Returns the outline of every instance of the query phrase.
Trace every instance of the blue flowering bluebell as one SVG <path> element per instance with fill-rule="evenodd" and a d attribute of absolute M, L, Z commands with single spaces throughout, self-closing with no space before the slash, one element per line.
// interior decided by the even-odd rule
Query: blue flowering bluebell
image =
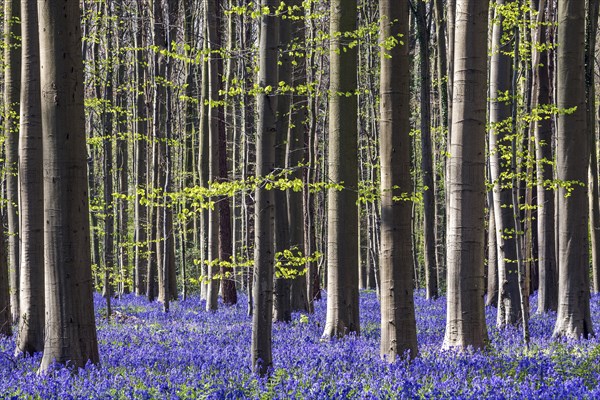
<path fill-rule="evenodd" d="M 14 338 L 0 338 L 0 398 L 47 398 L 220 399 L 259 398 L 285 399 L 296 398 L 308 399 L 441 398 L 540 398 L 600 398 L 600 339 L 553 341 L 551 334 L 556 315 L 531 313 L 531 344 L 528 350 L 524 348 L 519 328 L 495 329 L 495 308 L 486 309 L 490 341 L 490 349 L 468 353 L 441 351 L 445 325 L 445 299 L 426 300 L 422 291 L 415 298 L 420 356 L 411 363 L 401 360 L 391 364 L 381 361 L 379 354 L 379 306 L 374 292 L 362 292 L 361 297 L 361 335 L 323 343 L 319 341 L 325 319 L 325 300 L 316 303 L 315 315 L 294 314 L 291 324 L 276 323 L 273 327 L 273 349 L 274 369 L 269 379 L 253 375 L 250 365 L 251 318 L 246 315 L 245 298 L 234 307 L 221 307 L 217 313 L 204 312 L 204 302 L 196 298 L 173 303 L 169 315 L 163 312 L 160 305 L 132 295 L 127 295 L 115 300 L 113 306 L 118 313 L 109 323 L 101 317 L 105 303 L 99 295 L 95 297 L 101 365 L 90 365 L 73 375 L 68 368 L 57 366 L 48 374 L 38 376 L 37 369 L 42 355 L 16 358 L 12 356 L 15 347 Z M 600 333 L 600 296 L 593 296 L 591 307 L 595 331 Z M 536 305 L 535 295 L 530 303 Z"/>

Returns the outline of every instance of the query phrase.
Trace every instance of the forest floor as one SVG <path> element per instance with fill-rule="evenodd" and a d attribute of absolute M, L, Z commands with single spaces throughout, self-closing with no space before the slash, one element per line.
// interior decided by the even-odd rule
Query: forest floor
<path fill-rule="evenodd" d="M 105 304 L 99 295 L 95 297 L 101 360 L 100 366 L 89 366 L 75 375 L 61 367 L 42 377 L 36 373 L 41 357 L 13 358 L 14 338 L 0 339 L 0 398 L 171 398 L 282 398 L 478 398 L 600 398 L 600 339 L 555 342 L 551 338 L 555 315 L 532 315 L 530 323 L 532 342 L 527 352 L 522 345 L 518 328 L 499 330 L 495 328 L 495 308 L 486 309 L 491 345 L 488 351 L 459 354 L 440 350 L 445 326 L 445 298 L 427 302 L 420 291 L 416 299 L 418 334 L 420 356 L 410 364 L 403 362 L 388 364 L 379 359 L 379 308 L 375 293 L 364 291 L 361 295 L 361 336 L 320 343 L 325 317 L 325 300 L 317 302 L 315 315 L 294 314 L 291 324 L 274 324 L 273 339 L 274 370 L 270 380 L 258 378 L 250 370 L 251 319 L 246 314 L 245 298 L 241 295 L 239 305 L 210 313 L 204 311 L 204 302 L 196 298 L 172 303 L 170 313 L 166 316 L 158 303 L 148 304 L 145 299 L 129 295 L 112 302 L 117 315 L 108 323 L 101 317 Z M 595 331 L 600 334 L 600 295 L 592 298 L 592 315 Z"/>

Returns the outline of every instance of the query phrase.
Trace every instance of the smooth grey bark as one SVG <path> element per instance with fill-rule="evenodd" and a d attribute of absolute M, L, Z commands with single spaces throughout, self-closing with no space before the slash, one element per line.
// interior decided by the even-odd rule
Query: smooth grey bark
<path fill-rule="evenodd" d="M 438 297 L 436 250 L 436 238 L 435 229 L 436 225 L 435 200 L 435 190 L 433 160 L 431 130 L 431 80 L 429 43 L 430 39 L 426 3 L 420 0 L 417 5 L 416 19 L 418 31 L 420 66 L 420 110 L 421 166 L 423 190 L 423 228 L 425 282 L 427 299 L 432 299 Z"/>
<path fill-rule="evenodd" d="M 468 347 L 483 348 L 488 341 L 484 310 L 484 279 L 485 173 L 485 136 L 487 84 L 487 38 L 488 2 L 479 0 L 456 0 L 456 24 L 454 58 L 454 70 L 452 106 L 452 125 L 450 133 L 448 191 L 447 264 L 447 320 L 443 348 L 464 350 Z"/>
<path fill-rule="evenodd" d="M 512 158 L 506 158 L 512 139 L 512 100 L 506 93 L 512 93 L 512 58 L 509 54 L 512 50 L 512 42 L 505 40 L 504 17 L 497 9 L 508 5 L 511 1 L 497 0 L 495 20 L 492 30 L 492 54 L 490 64 L 490 124 L 489 139 L 491 180 L 493 184 L 493 202 L 496 234 L 498 273 L 498 303 L 497 326 L 502 327 L 518 323 L 522 319 L 519 304 L 519 277 L 517 271 L 517 233 L 515 229 L 515 215 L 519 212 L 513 208 L 512 199 L 512 178 L 507 178 L 506 174 L 514 173 L 511 163 Z"/>
<path fill-rule="evenodd" d="M 348 46 L 355 39 L 345 36 L 345 32 L 355 32 L 357 23 L 357 0 L 332 0 L 330 4 L 330 64 L 329 105 L 328 158 L 328 182 L 344 185 L 342 191 L 334 188 L 328 190 L 327 203 L 327 302 L 326 323 L 322 338 L 341 337 L 351 332 L 359 334 L 360 330 L 359 315 L 358 271 L 358 214 L 357 201 L 358 197 L 357 132 L 357 99 L 355 93 L 357 86 L 357 46 Z"/>
<path fill-rule="evenodd" d="M 496 228 L 492 194 L 488 192 L 488 240 L 487 275 L 486 306 L 491 306 L 496 307 L 498 304 L 498 270 L 496 234 Z"/>
<path fill-rule="evenodd" d="M 15 322 L 20 314 L 19 291 L 19 228 L 18 205 L 18 171 L 19 107 L 21 75 L 21 45 L 20 2 L 16 0 L 5 0 L 4 5 L 4 61 L 5 65 L 4 84 L 4 120 L 5 138 L 6 200 L 7 204 L 6 208 L 8 227 L 8 256 L 10 283 L 10 302 L 12 318 Z"/>
<path fill-rule="evenodd" d="M 538 271 L 538 312 L 556 311 L 558 300 L 558 283 L 555 246 L 555 193 L 545 182 L 553 181 L 552 122 L 549 116 L 542 115 L 540 119 L 534 123 L 533 129 L 535 138 L 537 191 L 537 217 Z M 553 55 L 549 51 L 542 53 L 538 52 L 535 47 L 532 54 L 533 71 L 532 80 L 532 110 L 550 104 L 550 87 L 549 64 Z M 543 43 L 546 39 L 546 0 L 532 0 L 532 8 L 538 12 L 537 19 L 538 27 L 533 29 L 532 40 L 536 43 Z"/>
<path fill-rule="evenodd" d="M 380 267 L 381 333 L 380 355 L 388 361 L 392 362 L 398 357 L 416 357 L 418 350 L 417 343 L 412 274 L 411 222 L 412 202 L 393 199 L 412 192 L 412 183 L 410 171 L 410 64 L 408 43 L 404 41 L 382 51 L 381 60 L 380 91 L 381 95 L 380 110 L 380 135 L 379 139 L 381 175 L 381 222 Z M 394 37 L 408 38 L 408 0 L 380 0 L 379 5 L 381 15 L 380 28 L 380 42 L 384 44 Z"/>
<path fill-rule="evenodd" d="M 553 335 L 557 337 L 579 338 L 594 335 L 590 314 L 589 260 L 588 237 L 588 206 L 587 193 L 589 157 L 589 142 L 586 129 L 585 92 L 585 67 L 584 63 L 585 41 L 585 2 L 578 0 L 564 0 L 558 3 L 558 34 L 557 63 L 557 107 L 561 110 L 577 107 L 572 113 L 562 113 L 558 114 L 556 161 L 559 184 L 557 205 L 558 213 L 558 251 L 557 255 L 559 276 L 557 319 Z M 567 198 L 568 191 L 565 186 L 570 184 L 572 190 Z"/>
<path fill-rule="evenodd" d="M 83 367 L 88 361 L 96 364 L 99 360 L 92 294 L 89 212 L 87 180 L 83 64 L 81 50 L 81 33 L 79 1 L 71 0 L 60 2 L 41 0 L 38 4 L 39 18 L 41 86 L 44 161 L 44 207 L 45 299 L 46 307 L 44 351 L 40 371 L 47 371 L 52 363 L 69 363 L 74 368 Z"/>
<path fill-rule="evenodd" d="M 588 0 L 588 15 L 586 21 L 586 49 L 585 58 L 586 62 L 585 66 L 586 80 L 586 108 L 587 124 L 590 152 L 590 157 L 588 177 L 589 182 L 588 189 L 589 219 L 590 217 L 590 242 L 592 261 L 592 275 L 593 289 L 594 293 L 600 292 L 600 209 L 598 179 L 598 166 L 596 124 L 596 115 L 595 64 L 596 38 L 598 27 L 598 14 L 600 2 L 597 0 Z"/>
<path fill-rule="evenodd" d="M 21 204 L 20 208 L 21 226 L 20 285 L 19 289 L 20 305 L 20 313 L 16 352 L 30 354 L 42 351 L 44 346 L 44 245 L 43 158 L 42 137 L 39 44 L 37 0 L 21 1 L 22 49 L 21 96 L 20 107 L 19 178 Z"/>
<path fill-rule="evenodd" d="M 252 332 L 251 354 L 253 370 L 261 375 L 267 374 L 272 365 L 272 353 L 271 349 L 273 302 L 273 279 L 275 258 L 274 249 L 275 218 L 274 195 L 273 190 L 268 190 L 262 185 L 258 185 L 255 192 L 255 224 Z M 277 96 L 262 91 L 257 97 L 258 122 L 256 144 L 256 178 L 260 179 L 273 172 L 275 167 L 275 143 L 277 132 Z M 269 86 L 276 88 L 279 81 L 278 75 L 279 17 L 273 14 L 278 5 L 277 0 L 261 0 L 261 9 L 269 8 L 269 13 L 264 13 L 260 16 L 259 59 L 258 86 L 263 89 Z"/>

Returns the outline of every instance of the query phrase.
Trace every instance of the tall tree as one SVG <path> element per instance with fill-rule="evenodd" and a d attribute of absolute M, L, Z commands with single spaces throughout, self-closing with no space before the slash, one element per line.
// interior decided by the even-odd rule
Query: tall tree
<path fill-rule="evenodd" d="M 44 341 L 44 225 L 42 129 L 41 118 L 39 42 L 37 0 L 29 0 L 21 2 L 22 46 L 22 75 L 20 110 L 20 135 L 19 150 L 21 234 L 20 303 L 19 331 L 17 341 L 17 352 L 31 354 L 43 351 Z"/>
<path fill-rule="evenodd" d="M 221 8 L 221 0 L 207 0 L 205 4 L 205 15 L 207 27 L 207 36 L 209 52 L 208 69 L 208 83 L 209 87 L 208 96 L 209 101 L 208 112 L 209 123 L 208 128 L 209 163 L 209 182 L 214 182 L 220 179 L 220 167 L 219 163 L 220 157 L 220 129 L 224 129 L 223 122 L 223 107 L 219 103 L 219 92 L 222 82 L 222 60 L 218 53 L 221 48 L 220 38 Z M 219 262 L 228 261 L 219 259 L 219 238 L 220 222 L 219 213 L 223 210 L 218 202 L 208 214 L 208 281 L 206 303 L 206 310 L 216 310 L 218 306 L 217 302 L 220 282 L 218 278 L 219 270 Z M 220 201 L 229 201 L 224 199 Z"/>
<path fill-rule="evenodd" d="M 274 320 L 281 322 L 291 322 L 291 299 L 290 292 L 291 284 L 288 271 L 290 267 L 285 258 L 280 255 L 281 270 L 275 270 L 274 315 Z M 291 94 L 283 93 L 278 96 L 277 123 L 277 131 L 275 147 L 275 168 L 281 171 L 285 169 L 285 165 L 291 101 Z M 275 198 L 275 251 L 277 256 L 290 248 L 289 236 L 290 226 L 288 215 L 287 193 L 278 189 L 274 194 Z M 290 20 L 287 16 L 279 22 L 279 41 L 281 50 L 279 54 L 278 69 L 278 80 L 286 85 L 290 85 L 292 76 L 290 50 L 292 36 Z"/>
<path fill-rule="evenodd" d="M 408 16 L 408 1 L 380 0 L 380 41 L 382 45 L 380 85 L 381 100 L 380 105 L 380 136 L 379 140 L 381 171 L 381 246 L 380 259 L 381 339 L 380 354 L 389 361 L 394 361 L 397 356 L 403 356 L 408 351 L 411 357 L 417 356 L 417 343 L 412 274 L 411 223 L 412 202 L 395 200 L 412 191 L 412 182 L 410 172 L 410 111 L 409 107 L 410 87 L 410 68 L 408 39 L 409 35 Z"/>
<path fill-rule="evenodd" d="M 102 121 L 103 155 L 104 199 L 104 244 L 103 248 L 104 252 L 104 281 L 103 294 L 106 300 L 107 308 L 107 316 L 111 315 L 111 297 L 113 293 L 114 255 L 114 241 L 115 231 L 114 222 L 113 193 L 114 189 L 113 172 L 113 151 L 114 129 L 113 118 L 114 114 L 113 65 L 114 56 L 112 14 L 112 10 L 111 5 L 106 2 L 102 10 L 107 19 L 106 24 L 106 56 L 109 61 L 106 66 L 106 75 L 103 85 L 104 92 L 102 94 L 98 89 L 98 99 L 103 98 Z"/>
<path fill-rule="evenodd" d="M 291 178 L 303 179 L 304 171 L 301 165 L 305 160 L 304 137 L 307 131 L 307 120 L 308 116 L 307 109 L 307 95 L 302 92 L 301 88 L 306 85 L 306 55 L 301 52 L 301 56 L 294 58 L 295 64 L 292 71 L 292 85 L 295 90 L 292 99 L 289 120 L 285 167 L 291 171 Z M 304 254 L 306 248 L 304 242 L 305 228 L 303 218 L 303 192 L 287 191 L 287 205 L 289 229 L 289 242 L 291 247 Z M 292 280 L 290 293 L 291 297 L 291 306 L 293 310 L 304 311 L 309 311 L 309 305 L 307 297 L 307 268 L 299 268 L 299 275 Z M 291 34 L 297 44 L 305 43 L 306 33 L 305 21 L 301 18 L 292 18 L 291 25 Z M 302 0 L 291 0 L 289 3 L 292 8 L 297 7 L 301 10 Z"/>
<path fill-rule="evenodd" d="M 327 315 L 323 338 L 340 337 L 352 332 L 360 333 L 359 316 L 358 273 L 359 268 L 358 237 L 358 213 L 357 202 L 358 198 L 357 131 L 357 100 L 355 94 L 357 87 L 357 46 L 351 46 L 357 21 L 357 0 L 332 0 L 330 4 L 330 53 L 329 116 L 328 149 L 328 179 L 331 183 L 342 185 L 343 189 L 332 188 L 328 190 L 327 203 Z"/>
<path fill-rule="evenodd" d="M 586 51 L 585 55 L 586 107 L 587 125 L 590 150 L 589 167 L 588 178 L 589 182 L 588 189 L 588 198 L 590 222 L 590 243 L 592 259 L 592 267 L 593 289 L 595 293 L 600 293 L 600 207 L 598 181 L 598 167 L 596 123 L 596 105 L 595 72 L 596 39 L 598 28 L 598 17 L 600 2 L 597 0 L 588 0 L 588 14 L 586 22 Z"/>
<path fill-rule="evenodd" d="M 227 262 L 222 264 L 220 269 L 221 281 L 221 290 L 224 304 L 232 305 L 237 303 L 237 292 L 233 275 L 233 268 L 228 264 L 232 259 L 232 251 L 233 247 L 232 238 L 231 206 L 228 198 L 221 198 L 218 205 L 219 209 L 219 259 Z M 212 117 L 218 119 L 218 182 L 224 182 L 228 180 L 227 134 L 225 127 L 225 111 L 222 103 L 223 97 L 220 93 L 223 89 L 224 70 L 222 57 L 219 57 L 216 61 L 218 77 L 217 87 L 220 100 Z M 222 37 L 223 16 L 224 9 L 219 0 L 217 3 L 217 11 L 216 36 L 214 40 L 217 48 L 221 48 L 223 42 Z M 212 35 L 208 40 L 213 40 Z M 211 67 L 215 64 L 210 63 Z"/>
<path fill-rule="evenodd" d="M 41 69 L 43 145 L 44 185 L 44 212 L 45 298 L 46 310 L 44 352 L 40 369 L 45 372 L 53 362 L 65 363 L 69 361 L 73 367 L 82 367 L 89 361 L 95 363 L 99 360 L 92 294 L 89 213 L 87 178 L 83 70 L 79 0 L 67 0 L 62 2 L 43 1 L 38 3 L 40 30 L 40 63 Z"/>
<path fill-rule="evenodd" d="M 134 217 L 135 233 L 135 252 L 134 285 L 136 294 L 141 295 L 146 294 L 146 286 L 147 252 L 148 248 L 147 239 L 147 220 L 148 214 L 146 205 L 141 202 L 141 191 L 146 191 L 147 169 L 147 157 L 148 135 L 147 116 L 146 93 L 147 63 L 144 49 L 145 11 L 142 2 L 137 3 L 137 26 L 135 38 L 136 57 L 135 70 L 137 88 L 136 97 L 136 113 L 135 126 L 136 136 L 134 144 L 135 148 L 135 184 L 136 188 L 135 195 Z"/>
<path fill-rule="evenodd" d="M 483 348 L 488 340 L 484 309 L 484 282 L 485 170 L 485 133 L 487 84 L 487 40 L 488 2 L 477 0 L 457 0 L 454 53 L 454 67 L 452 107 L 452 125 L 450 133 L 448 191 L 447 262 L 447 320 L 443 348 L 465 349 L 469 346 Z"/>
<path fill-rule="evenodd" d="M 273 293 L 273 278 L 275 257 L 274 250 L 274 194 L 272 190 L 267 190 L 264 185 L 259 185 L 255 192 L 255 228 L 252 331 L 251 355 L 253 370 L 264 376 L 272 364 L 271 338 L 272 333 Z M 273 172 L 275 165 L 275 140 L 277 128 L 277 96 L 267 92 L 266 87 L 278 87 L 278 73 L 279 17 L 274 14 L 278 4 L 276 0 L 261 0 L 261 9 L 269 11 L 260 14 L 259 63 L 258 84 L 261 90 L 257 97 L 258 120 L 256 154 L 256 178 L 260 179 Z"/>
<path fill-rule="evenodd" d="M 558 211 L 558 264 L 559 278 L 557 318 L 553 336 L 563 336 L 572 338 L 587 337 L 594 333 L 590 315 L 590 293 L 588 269 L 589 254 L 588 243 L 588 212 L 586 187 L 588 183 L 589 143 L 586 127 L 586 106 L 584 53 L 585 49 L 585 2 L 578 0 L 564 0 L 558 3 L 558 35 L 557 64 L 557 107 L 561 110 L 572 109 L 568 112 L 558 114 L 556 159 L 559 184 L 557 207 Z"/>
<path fill-rule="evenodd" d="M 416 9 L 416 18 L 418 30 L 418 34 L 420 61 L 420 111 L 421 165 L 423 185 L 423 219 L 426 292 L 427 299 L 438 297 L 436 251 L 436 237 L 435 233 L 436 221 L 434 176 L 431 131 L 431 86 L 430 53 L 429 49 L 430 39 L 427 8 L 425 1 L 418 1 Z"/>
<path fill-rule="evenodd" d="M 551 118 L 540 113 L 538 120 L 534 122 L 533 130 L 536 148 L 537 211 L 538 277 L 538 312 L 556 311 L 558 300 L 558 288 L 555 246 L 555 210 L 554 191 L 545 183 L 553 180 L 552 123 Z M 533 74 L 532 79 L 532 110 L 539 110 L 546 105 L 550 104 L 550 87 L 549 64 L 553 55 L 550 51 L 540 53 L 537 46 L 533 46 L 532 61 Z M 546 39 L 546 0 L 532 0 L 532 8 L 537 12 L 536 21 L 532 34 L 532 42 L 542 44 Z"/>
<path fill-rule="evenodd" d="M 6 187 L 8 227 L 8 255 L 10 282 L 10 297 L 12 318 L 16 321 L 19 316 L 19 235 L 18 198 L 18 172 L 19 104 L 21 76 L 21 43 L 20 2 L 16 0 L 5 0 L 4 5 L 4 61 L 5 65 L 4 84 L 4 112 Z"/>
<path fill-rule="evenodd" d="M 517 271 L 517 245 L 515 225 L 515 213 L 519 212 L 512 207 L 512 179 L 508 176 L 512 173 L 511 159 L 507 154 L 512 138 L 512 126 L 511 122 L 512 108 L 512 100 L 510 95 L 512 88 L 512 41 L 507 39 L 504 13 L 511 0 L 496 0 L 495 15 L 492 31 L 492 54 L 490 64 L 490 124 L 489 139 L 491 180 L 493 184 L 493 203 L 495 222 L 497 253 L 498 277 L 499 286 L 498 291 L 498 306 L 497 323 L 499 327 L 516 324 L 521 318 L 519 298 L 519 277 Z"/>

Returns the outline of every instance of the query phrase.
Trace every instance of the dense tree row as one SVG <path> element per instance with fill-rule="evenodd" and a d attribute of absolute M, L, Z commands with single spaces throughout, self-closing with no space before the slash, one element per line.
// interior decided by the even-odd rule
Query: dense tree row
<path fill-rule="evenodd" d="M 69 360 L 76 366 L 98 361 L 91 297 L 93 287 L 105 294 L 107 319 L 111 317 L 111 297 L 131 292 L 161 302 L 167 312 L 171 301 L 194 294 L 203 297 L 208 312 L 238 302 L 238 290 L 245 293 L 253 320 L 252 363 L 263 374 L 271 365 L 271 321 L 289 322 L 293 311 L 309 312 L 325 290 L 328 308 L 322 340 L 360 332 L 358 289 L 376 289 L 381 303 L 381 356 L 389 359 L 418 355 L 413 290 L 424 286 L 428 298 L 447 295 L 446 348 L 486 347 L 485 303 L 498 308 L 497 326 L 520 325 L 528 342 L 529 295 L 538 290 L 538 311 L 558 311 L 555 336 L 592 336 L 589 306 L 591 275 L 594 291 L 600 291 L 600 209 L 598 186 L 595 73 L 598 0 L 551 0 L 400 0 L 263 1 L 258 5 L 237 0 L 67 1 L 65 12 L 49 1 L 4 1 L 4 83 L 3 234 L 0 256 L 0 328 L 9 336 L 12 322 L 18 323 L 17 353 L 45 352 L 42 367 Z"/>

